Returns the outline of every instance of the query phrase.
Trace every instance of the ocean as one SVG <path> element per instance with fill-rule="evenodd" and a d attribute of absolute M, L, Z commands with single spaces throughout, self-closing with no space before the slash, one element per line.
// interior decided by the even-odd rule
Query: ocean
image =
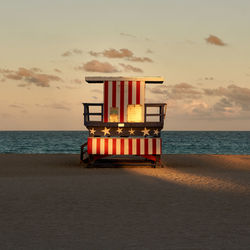
<path fill-rule="evenodd" d="M 162 152 L 165 154 L 239 154 L 250 155 L 250 131 L 163 131 L 161 136 L 163 141 L 162 148 Z M 88 132 L 86 131 L 0 131 L 0 153 L 35 154 L 78 154 L 80 151 L 80 146 L 87 140 Z"/>

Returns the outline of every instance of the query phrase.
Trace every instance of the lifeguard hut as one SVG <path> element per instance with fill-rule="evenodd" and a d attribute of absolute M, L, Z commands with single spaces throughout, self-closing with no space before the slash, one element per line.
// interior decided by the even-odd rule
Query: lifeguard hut
<path fill-rule="evenodd" d="M 81 160 L 92 164 L 97 160 L 109 156 L 138 156 L 143 157 L 153 162 L 155 166 L 160 164 L 160 158 L 162 151 L 161 131 L 164 125 L 164 121 L 166 113 L 166 103 L 145 103 L 145 86 L 148 84 L 162 84 L 165 80 L 161 77 L 85 77 L 86 82 L 90 84 L 103 84 L 103 92 L 104 94 L 103 103 L 83 103 L 84 107 L 84 124 L 89 131 L 88 141 L 81 147 Z"/>

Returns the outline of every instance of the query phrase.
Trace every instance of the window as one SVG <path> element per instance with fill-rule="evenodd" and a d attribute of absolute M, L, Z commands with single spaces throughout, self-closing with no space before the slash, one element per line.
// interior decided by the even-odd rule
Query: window
<path fill-rule="evenodd" d="M 138 104 L 131 104 L 133 105 L 128 105 L 127 110 L 127 121 L 130 122 L 144 122 L 143 119 L 143 106 Z"/>
<path fill-rule="evenodd" d="M 109 122 L 118 122 L 118 108 L 116 107 L 110 107 L 110 117 Z"/>

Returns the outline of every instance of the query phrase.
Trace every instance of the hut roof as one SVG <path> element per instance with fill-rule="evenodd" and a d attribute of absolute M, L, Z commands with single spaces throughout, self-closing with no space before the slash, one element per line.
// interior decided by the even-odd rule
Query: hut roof
<path fill-rule="evenodd" d="M 86 82 L 91 83 L 103 83 L 106 81 L 129 81 L 127 80 L 136 81 L 143 81 L 147 84 L 161 84 L 164 82 L 164 78 L 159 76 L 150 77 L 132 77 L 114 76 L 110 77 L 104 76 L 86 76 L 85 79 Z"/>

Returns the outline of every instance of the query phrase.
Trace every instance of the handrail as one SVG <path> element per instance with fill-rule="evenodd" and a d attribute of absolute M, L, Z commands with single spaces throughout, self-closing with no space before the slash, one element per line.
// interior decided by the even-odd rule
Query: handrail
<path fill-rule="evenodd" d="M 166 107 L 167 107 L 166 103 L 145 103 L 144 106 L 144 122 L 147 122 L 147 117 L 152 116 L 159 117 L 160 121 L 158 122 L 163 124 L 166 114 Z M 85 122 L 90 122 L 90 116 L 101 116 L 101 122 L 103 122 L 104 104 L 102 103 L 82 103 L 84 106 L 84 114 L 83 112 Z M 159 113 L 147 113 L 147 108 L 150 107 L 159 107 Z M 101 112 L 89 112 L 89 107 L 91 107 L 92 106 L 100 106 L 101 108 Z"/>
<path fill-rule="evenodd" d="M 103 103 L 82 103 L 84 106 L 84 111 L 83 116 L 84 114 L 84 120 L 85 122 L 89 122 L 90 121 L 89 117 L 90 115 L 101 116 L 101 121 L 103 121 Z M 101 112 L 89 112 L 89 107 L 91 106 L 100 106 L 101 108 Z"/>

